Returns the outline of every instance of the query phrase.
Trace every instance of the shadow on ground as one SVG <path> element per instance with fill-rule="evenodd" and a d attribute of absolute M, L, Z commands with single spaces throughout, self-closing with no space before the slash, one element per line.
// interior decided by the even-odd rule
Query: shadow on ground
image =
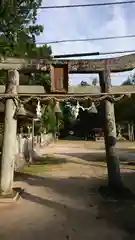
<path fill-rule="evenodd" d="M 105 153 L 91 152 L 93 153 L 82 152 L 76 153 L 78 152 L 66 153 L 60 153 L 53 155 L 44 155 L 42 156 L 38 155 L 35 151 L 34 155 L 35 154 L 34 160 L 31 166 L 29 166 L 25 172 L 30 173 L 37 173 L 41 170 L 42 166 L 51 166 L 64 164 L 69 163 L 82 165 L 87 166 L 96 167 L 98 166 L 102 168 L 106 168 L 106 164 Z M 121 157 L 120 156 L 121 169 L 130 169 L 134 171 L 135 170 L 134 165 L 135 165 L 135 161 L 131 161 L 126 158 L 124 159 Z M 46 170 L 43 167 L 42 171 Z M 37 167 L 39 166 L 40 168 Z"/>
<path fill-rule="evenodd" d="M 103 152 L 96 152 L 92 151 L 94 152 L 88 152 L 90 153 L 84 152 L 77 152 L 63 153 L 59 153 L 59 155 L 63 155 L 71 157 L 76 157 L 81 159 L 82 160 L 88 161 L 101 162 L 105 162 L 105 153 Z"/>
<path fill-rule="evenodd" d="M 123 146 L 125 147 L 118 147 L 120 146 L 116 147 L 117 151 L 124 152 L 132 153 L 135 154 L 135 145 L 133 149 L 133 145 L 131 148 L 131 146 L 127 147 Z M 104 147 L 100 147 L 100 151 L 101 150 L 105 151 L 105 148 Z M 131 142 L 131 144 L 132 144 L 132 143 Z"/>
<path fill-rule="evenodd" d="M 51 199 L 47 198 L 46 195 L 40 195 L 37 193 L 32 194 L 31 190 L 23 193 L 22 198 L 28 202 L 36 204 L 44 209 L 48 208 L 56 211 L 53 221 L 46 226 L 44 221 L 36 226 L 37 231 L 39 231 L 38 239 L 40 239 L 39 235 L 44 231 L 44 239 L 46 238 L 55 239 L 55 234 L 57 238 L 57 230 L 61 222 L 57 222 L 57 215 L 62 215 L 64 220 L 70 229 L 70 238 L 68 234 L 66 234 L 58 240 L 68 239 L 67 240 L 97 239 L 97 236 L 101 234 L 103 227 L 106 232 L 108 228 L 112 228 L 111 233 L 105 233 L 107 238 L 103 235 L 103 239 L 112 239 L 128 240 L 135 239 L 135 200 L 131 199 L 126 201 L 122 200 L 118 201 L 108 201 L 99 194 L 99 186 L 107 184 L 106 179 L 93 177 L 89 178 L 83 177 L 70 177 L 66 178 L 54 177 L 43 177 L 32 174 L 16 174 L 16 180 L 26 182 L 31 187 L 37 189 L 42 189 L 41 191 L 46 191 L 46 189 L 51 189 L 54 194 Z M 46 164 L 46 165 L 66 163 L 73 163 L 98 167 L 95 162 L 105 162 L 104 153 L 103 155 L 96 153 L 83 153 L 61 153 L 61 157 L 46 156 L 42 157 L 37 155 L 37 160 L 35 161 L 37 165 L 41 165 Z M 134 171 L 129 173 L 123 173 L 122 175 L 124 183 L 133 190 L 135 190 L 135 175 Z M 117 230 L 116 229 L 124 231 L 127 235 L 121 238 L 116 235 L 110 235 Z M 63 157 L 63 154 L 67 156 L 71 156 L 79 158 L 84 161 L 77 162 L 73 159 L 69 160 Z M 64 199 L 72 199 L 76 204 L 70 204 Z M 60 201 L 54 196 L 57 195 L 62 199 Z M 104 168 L 107 166 L 100 166 Z M 81 200 L 83 203 L 81 206 Z M 28 232 L 31 231 L 29 228 Z"/>
<path fill-rule="evenodd" d="M 29 185 L 34 186 L 41 186 L 45 188 L 50 188 L 55 192 L 63 196 L 67 196 L 73 199 L 84 199 L 86 202 L 88 214 L 91 214 L 91 209 L 96 207 L 97 211 L 95 218 L 98 222 L 100 219 L 104 219 L 109 225 L 125 231 L 130 237 L 135 236 L 135 200 L 123 201 L 125 200 L 116 201 L 116 202 L 104 200 L 98 193 L 99 186 L 106 184 L 106 179 L 90 178 L 73 177 L 61 179 L 57 178 L 40 177 L 33 175 L 25 174 L 21 174 L 21 180 L 26 181 Z M 72 214 L 76 214 L 83 215 L 83 213 L 79 207 L 73 208 L 65 204 L 59 203 L 52 200 L 45 199 L 38 196 L 33 195 L 26 192 L 21 196 L 25 199 L 43 206 L 47 206 L 56 210 L 62 212 L 66 209 Z M 125 183 L 129 186 L 135 189 L 135 173 L 126 173 L 122 175 L 122 176 Z M 131 239 L 129 238 L 125 238 L 125 240 Z"/>
<path fill-rule="evenodd" d="M 96 163 L 104 163 L 105 165 L 106 161 L 106 158 L 105 153 L 99 152 L 94 152 L 90 153 L 84 152 L 73 152 L 71 153 L 59 153 L 59 155 L 66 155 L 64 156 L 79 158 L 77 159 L 83 160 L 81 164 L 80 162 L 79 164 L 87 165 L 87 161 L 89 163 L 88 165 L 94 166 L 96 165 L 91 164 L 95 162 Z M 119 158 L 120 162 L 123 166 L 134 166 L 135 164 L 135 158 L 134 154 L 131 158 L 131 156 L 125 156 L 123 152 L 122 156 L 121 154 L 119 154 Z M 69 162 L 76 163 L 78 162 L 75 162 L 73 159 Z M 102 167 L 104 167 L 103 165 Z"/>
<path fill-rule="evenodd" d="M 67 162 L 65 158 L 61 158 L 57 157 L 59 158 L 55 157 L 54 159 L 54 157 L 50 155 L 46 155 L 42 156 L 38 155 L 34 150 L 33 164 L 36 165 L 49 165 L 62 164 Z"/>
<path fill-rule="evenodd" d="M 65 164 L 69 163 L 72 164 L 77 164 L 86 166 L 90 166 L 94 167 L 98 165 L 103 168 L 106 168 L 106 163 L 104 154 L 103 156 L 102 159 L 100 153 L 99 155 L 95 153 L 74 153 L 60 153 L 53 155 L 45 155 L 41 156 L 36 153 L 35 152 L 36 156 L 33 162 L 29 166 L 29 167 L 26 172 L 28 173 L 32 173 L 34 167 L 34 172 L 40 171 L 41 168 L 38 168 L 38 166 L 42 166 L 40 167 L 47 166 L 51 166 Z M 69 157 L 75 157 L 75 159 L 68 158 Z M 104 163 L 104 165 L 102 164 L 99 163 Z M 93 163 L 95 162 L 96 164 Z M 126 162 L 125 165 L 126 167 Z M 44 168 L 43 171 L 45 170 Z M 67 159 L 66 157 L 67 156 Z M 77 161 L 78 160 L 80 161 Z"/>

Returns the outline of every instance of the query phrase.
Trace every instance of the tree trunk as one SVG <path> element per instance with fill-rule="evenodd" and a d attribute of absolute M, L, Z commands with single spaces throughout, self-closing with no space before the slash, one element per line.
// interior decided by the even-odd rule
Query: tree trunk
<path fill-rule="evenodd" d="M 16 145 L 17 127 L 17 121 L 15 118 L 16 105 L 13 99 L 7 99 L 5 103 L 5 117 L 4 134 L 3 138 L 2 155 L 2 159 L 1 178 L 1 189 L 4 195 L 8 194 L 12 192 L 13 179 L 14 175 L 14 170 L 15 150 Z M 14 70 L 9 70 L 8 73 L 8 80 L 5 93 L 13 94 L 17 94 L 17 87 L 19 84 L 19 75 L 18 71 Z"/>
<path fill-rule="evenodd" d="M 108 174 L 108 180 L 109 186 L 116 188 L 121 187 L 121 182 L 120 169 L 119 160 L 116 153 L 116 127 L 115 123 L 114 104 L 110 100 L 106 99 L 103 104 L 104 114 L 105 121 L 104 122 L 104 131 L 105 141 L 106 155 Z M 104 70 L 106 71 L 100 72 L 100 80 L 101 92 L 109 92 L 111 86 L 110 75 L 110 74 L 107 68 Z"/>

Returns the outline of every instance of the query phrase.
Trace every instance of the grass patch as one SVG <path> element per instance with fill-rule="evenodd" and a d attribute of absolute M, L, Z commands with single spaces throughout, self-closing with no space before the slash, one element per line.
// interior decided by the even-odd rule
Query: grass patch
<path fill-rule="evenodd" d="M 65 159 L 51 156 L 46 156 L 48 157 L 42 156 L 44 157 L 40 158 L 41 159 L 36 162 L 36 163 L 29 166 L 25 166 L 24 169 L 24 173 L 34 174 L 38 173 L 42 173 L 48 171 L 57 166 L 59 167 L 62 164 L 66 163 L 66 160 Z"/>
<path fill-rule="evenodd" d="M 60 158 L 57 154 L 55 155 L 48 155 L 50 156 L 43 155 L 38 159 L 37 159 L 36 163 L 33 164 L 29 166 L 25 166 L 24 169 L 24 173 L 33 174 L 43 173 L 47 171 L 51 171 L 53 169 L 57 167 L 57 169 L 61 167 L 63 164 L 70 163 L 76 163 L 73 156 L 73 159 L 72 157 L 60 156 Z M 77 159 L 81 160 L 81 164 L 88 162 L 89 164 L 94 163 L 95 166 L 100 167 L 106 167 L 106 162 L 105 158 L 101 158 L 94 159 L 91 155 L 86 157 L 88 158 L 83 159 L 83 157 Z M 135 161 L 131 162 L 128 161 L 124 159 L 120 158 L 120 168 L 123 169 L 135 170 Z M 77 163 L 79 163 L 78 160 Z M 71 159 L 68 159 L 69 158 Z"/>
<path fill-rule="evenodd" d="M 31 173 L 35 174 L 38 173 L 42 173 L 46 171 L 47 171 L 48 167 L 45 165 L 38 165 L 34 164 L 36 165 L 26 166 L 24 168 L 24 173 L 26 173 L 33 174 Z"/>

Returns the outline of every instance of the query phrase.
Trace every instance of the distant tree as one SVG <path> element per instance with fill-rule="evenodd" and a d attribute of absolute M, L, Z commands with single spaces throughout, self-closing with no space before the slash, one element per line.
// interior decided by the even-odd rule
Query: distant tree
<path fill-rule="evenodd" d="M 129 98 L 125 98 L 116 103 L 115 106 L 116 121 L 119 122 L 123 122 L 125 121 L 130 122 L 134 122 L 135 124 L 135 95 L 133 95 Z M 123 85 L 134 85 L 135 83 L 135 74 L 133 75 L 128 77 L 128 79 L 121 84 Z"/>
<path fill-rule="evenodd" d="M 98 82 L 98 79 L 97 78 L 93 78 L 92 83 L 93 86 L 96 86 Z"/>
<path fill-rule="evenodd" d="M 61 126 L 62 126 L 60 130 L 61 137 L 62 136 L 64 137 L 67 136 L 70 130 L 71 125 L 71 121 L 72 117 L 71 112 L 72 109 L 70 103 L 66 102 L 62 102 L 61 104 L 62 116 L 63 116 L 62 118 L 62 122 Z"/>
<path fill-rule="evenodd" d="M 89 86 L 89 84 L 85 81 L 81 81 L 80 85 L 83 86 Z"/>
<path fill-rule="evenodd" d="M 21 57 L 29 55 L 29 56 L 33 54 L 35 51 L 36 46 L 35 42 L 36 36 L 40 35 L 41 32 L 43 32 L 43 27 L 42 25 L 38 25 L 36 24 L 37 16 L 37 11 L 40 6 L 41 6 L 42 0 L 21 0 L 15 1 L 7 0 L 3 0 L 1 4 L 0 13 L 0 54 L 3 56 L 12 56 Z"/>
<path fill-rule="evenodd" d="M 42 112 L 41 121 L 42 129 L 46 129 L 46 132 L 49 132 L 56 133 L 57 127 L 57 123 L 55 114 L 54 110 L 54 106 L 53 105 L 49 103 L 48 105 L 44 106 L 43 110 L 42 108 Z"/>
<path fill-rule="evenodd" d="M 131 77 L 127 77 L 129 78 L 123 82 L 122 85 L 133 85 L 133 79 Z"/>
<path fill-rule="evenodd" d="M 5 0 L 1 0 L 0 17 L 0 57 L 16 57 L 41 58 L 51 59 L 51 47 L 46 45 L 40 46 L 36 46 L 36 36 L 39 36 L 43 31 L 43 25 L 36 25 L 37 16 L 37 12 L 42 3 L 42 0 Z M 35 73 L 34 77 L 30 76 L 32 84 L 44 85 L 47 90 L 50 89 L 50 79 L 47 74 L 41 73 Z M 5 84 L 6 73 L 1 71 L 0 74 L 0 84 Z"/>

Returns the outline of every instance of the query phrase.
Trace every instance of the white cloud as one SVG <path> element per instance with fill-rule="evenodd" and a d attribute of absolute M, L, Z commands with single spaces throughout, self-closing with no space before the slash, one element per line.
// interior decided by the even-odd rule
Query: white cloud
<path fill-rule="evenodd" d="M 45 42 L 66 39 L 73 39 L 114 36 L 123 35 L 134 34 L 134 28 L 135 20 L 134 18 L 135 4 L 130 5 L 118 5 L 102 7 L 94 8 L 78 8 L 41 10 L 40 11 L 38 19 L 38 23 L 43 24 L 44 26 L 44 33 L 39 37 L 37 39 L 38 42 Z M 68 43 L 52 44 L 52 48 L 53 54 L 77 53 L 80 52 L 92 52 L 96 51 L 102 52 L 106 52 L 122 50 L 129 50 L 134 48 L 134 39 L 128 39 L 119 39 L 102 41 L 84 42 L 76 42 Z M 93 2 L 88 0 L 51 0 L 43 0 L 43 5 L 58 5 L 79 4 L 83 4 Z M 114 77 L 112 75 L 112 83 L 117 84 L 121 83 L 127 77 L 127 73 L 119 74 Z M 76 84 L 83 77 L 84 79 L 89 80 L 90 76 L 85 77 L 81 76 L 73 78 Z M 98 0 L 97 3 L 102 2 L 101 0 Z M 79 79 L 77 82 L 77 78 Z"/>

